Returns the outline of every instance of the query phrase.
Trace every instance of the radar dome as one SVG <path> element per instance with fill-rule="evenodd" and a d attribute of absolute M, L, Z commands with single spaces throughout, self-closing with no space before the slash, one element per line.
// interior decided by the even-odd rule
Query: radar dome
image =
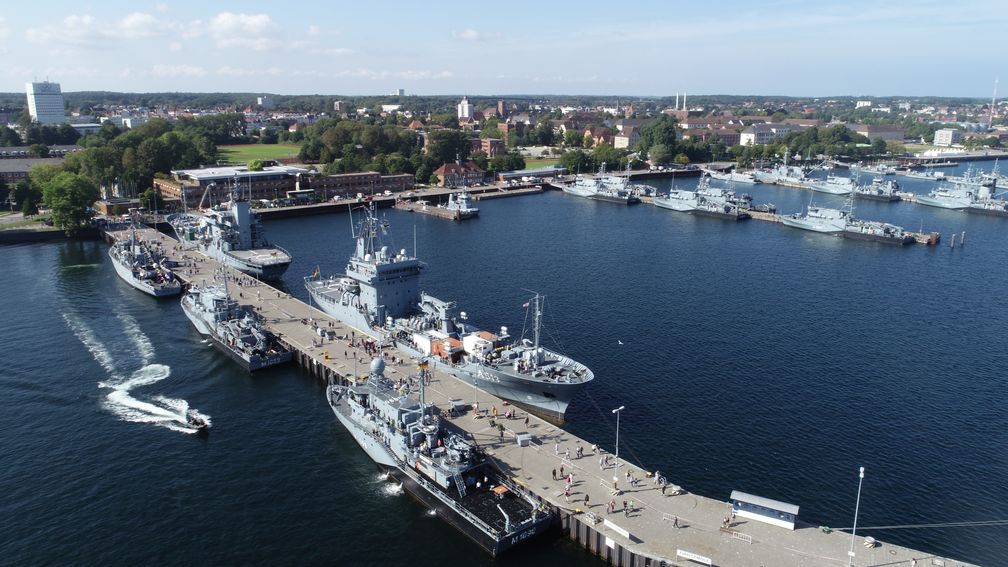
<path fill-rule="evenodd" d="M 384 371 L 385 367 L 385 361 L 380 357 L 373 359 L 370 366 L 370 370 L 373 375 L 382 375 Z"/>

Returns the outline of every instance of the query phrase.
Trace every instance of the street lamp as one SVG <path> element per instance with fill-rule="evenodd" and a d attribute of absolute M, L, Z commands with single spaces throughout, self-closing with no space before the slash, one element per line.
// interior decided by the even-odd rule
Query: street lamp
<path fill-rule="evenodd" d="M 621 405 L 620 407 L 612 410 L 612 414 L 616 414 L 617 418 L 616 439 L 616 445 L 615 456 L 616 462 L 614 468 L 614 474 L 613 479 L 614 483 L 618 481 L 618 470 L 619 466 L 618 455 L 619 448 L 618 444 L 619 438 L 619 427 L 620 415 L 621 411 L 626 407 Z"/>
<path fill-rule="evenodd" d="M 854 551 L 855 538 L 857 519 L 859 507 L 860 496 L 861 488 L 864 476 L 864 467 L 860 467 L 859 476 L 859 482 L 855 512 L 854 523 L 852 530 L 851 544 L 849 554 L 849 566 L 853 567 L 855 554 Z"/>

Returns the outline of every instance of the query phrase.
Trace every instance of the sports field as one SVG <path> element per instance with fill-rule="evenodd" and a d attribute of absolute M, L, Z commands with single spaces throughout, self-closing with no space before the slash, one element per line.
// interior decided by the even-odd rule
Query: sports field
<path fill-rule="evenodd" d="M 218 146 L 219 155 L 221 160 L 234 164 L 242 164 L 255 159 L 263 160 L 287 158 L 296 158 L 300 150 L 300 144 L 239 144 Z"/>

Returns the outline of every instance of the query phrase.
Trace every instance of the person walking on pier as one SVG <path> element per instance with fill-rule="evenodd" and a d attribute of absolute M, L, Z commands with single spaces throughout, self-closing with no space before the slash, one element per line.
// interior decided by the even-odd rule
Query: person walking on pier
<path fill-rule="evenodd" d="M 628 511 L 627 502 L 626 500 L 623 500 L 623 512 L 625 517 L 629 516 L 628 515 Z"/>
<path fill-rule="evenodd" d="M 616 508 L 616 503 L 614 498 L 611 498 L 607 505 L 607 514 L 610 514 L 614 512 Z"/>
<path fill-rule="evenodd" d="M 555 442 L 555 455 L 558 456 L 559 456 L 560 448 L 559 442 Z"/>
<path fill-rule="evenodd" d="M 629 512 L 627 516 L 634 513 L 635 509 L 635 504 L 633 500 L 629 500 Z"/>
<path fill-rule="evenodd" d="M 553 468 L 552 471 L 552 476 L 554 481 L 558 480 L 557 479 L 557 472 L 556 468 Z"/>
<path fill-rule="evenodd" d="M 564 471 L 564 467 L 565 466 L 561 465 L 560 470 L 560 477 L 563 478 L 565 477 Z"/>
<path fill-rule="evenodd" d="M 569 498 L 570 496 L 570 489 L 568 486 L 566 489 L 565 487 L 564 495 L 567 502 L 568 503 L 570 502 Z"/>
<path fill-rule="evenodd" d="M 674 516 L 673 525 L 673 527 L 678 529 L 679 527 L 678 517 L 676 516 Z"/>
<path fill-rule="evenodd" d="M 589 507 L 589 495 L 586 491 L 584 498 L 584 507 L 587 508 Z"/>

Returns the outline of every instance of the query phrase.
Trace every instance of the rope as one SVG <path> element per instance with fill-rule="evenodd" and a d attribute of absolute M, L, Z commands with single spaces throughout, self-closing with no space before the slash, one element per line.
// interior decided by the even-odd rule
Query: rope
<path fill-rule="evenodd" d="M 929 528 L 969 527 L 986 526 L 1001 526 L 1008 525 L 1008 519 L 994 520 L 967 522 L 969 521 L 944 523 L 922 524 L 896 525 L 884 526 L 859 527 L 859 529 L 867 530 L 904 529 Z M 836 531 L 849 531 L 854 528 L 832 528 Z"/>

